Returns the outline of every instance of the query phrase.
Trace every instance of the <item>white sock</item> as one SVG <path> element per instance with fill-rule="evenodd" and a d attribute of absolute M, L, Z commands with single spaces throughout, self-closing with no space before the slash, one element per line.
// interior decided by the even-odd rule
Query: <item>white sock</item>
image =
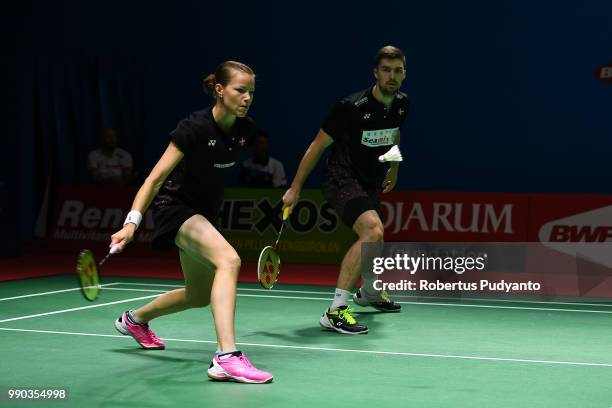
<path fill-rule="evenodd" d="M 215 354 L 217 356 L 221 359 L 224 359 L 229 357 L 229 355 L 239 350 L 232 350 L 230 351 L 216 351 Z"/>
<path fill-rule="evenodd" d="M 349 291 L 344 290 L 342 289 L 336 288 L 335 290 L 334 299 L 330 308 L 330 312 L 335 310 L 339 307 L 342 306 L 346 306 L 347 304 L 348 298 L 353 294 Z"/>
<path fill-rule="evenodd" d="M 143 324 L 140 321 L 136 320 L 133 314 L 133 310 L 129 310 L 127 314 L 128 318 L 132 323 L 137 324 Z"/>

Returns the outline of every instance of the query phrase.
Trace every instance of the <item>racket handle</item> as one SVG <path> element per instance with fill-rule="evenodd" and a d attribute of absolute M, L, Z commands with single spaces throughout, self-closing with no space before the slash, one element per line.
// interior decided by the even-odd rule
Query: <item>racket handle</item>
<path fill-rule="evenodd" d="M 289 215 L 289 207 L 285 207 L 283 210 L 283 221 L 287 220 L 287 219 Z"/>
<path fill-rule="evenodd" d="M 118 244 L 116 244 L 112 246 L 109 252 L 109 254 L 115 254 L 119 252 L 120 252 L 120 245 Z"/>

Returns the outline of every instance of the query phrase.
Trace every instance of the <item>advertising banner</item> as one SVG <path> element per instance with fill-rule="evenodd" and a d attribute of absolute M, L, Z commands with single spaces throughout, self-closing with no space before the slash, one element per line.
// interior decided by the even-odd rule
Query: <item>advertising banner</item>
<path fill-rule="evenodd" d="M 605 250 L 596 244 L 610 241 L 612 237 L 612 196 L 530 194 L 419 192 L 395 192 L 381 196 L 381 210 L 386 242 L 542 242 L 546 248 L 564 253 L 571 258 L 612 268 Z M 91 247 L 99 251 L 105 250 L 111 234 L 120 229 L 136 192 L 135 188 L 87 186 L 62 186 L 58 192 L 49 235 L 53 245 L 73 251 L 83 247 Z M 350 229 L 344 226 L 318 190 L 303 190 L 299 203 L 288 220 L 288 227 L 279 244 L 282 261 L 288 263 L 313 264 L 336 264 L 357 237 Z M 264 246 L 274 244 L 281 224 L 282 189 L 232 189 L 226 189 L 226 198 L 220 214 L 220 230 L 245 261 L 256 261 L 259 253 Z M 155 229 L 151 213 L 147 211 L 134 242 L 129 246 L 130 253 L 155 255 L 149 247 Z M 569 245 L 576 243 L 594 244 L 583 246 Z"/>
<path fill-rule="evenodd" d="M 339 218 L 323 198 L 319 190 L 302 190 L 299 202 L 288 219 L 288 226 L 279 243 L 279 253 L 283 262 L 315 264 L 327 264 L 340 262 L 344 254 L 355 240 L 356 236 L 350 229 L 342 224 Z M 243 259 L 256 260 L 262 248 L 275 242 L 282 220 L 281 215 L 283 190 L 273 189 L 227 189 L 221 217 L 221 229 L 225 237 L 236 249 Z"/>
<path fill-rule="evenodd" d="M 91 186 L 62 186 L 58 192 L 50 236 L 55 246 L 73 251 L 83 247 L 93 247 L 100 251 L 108 245 L 111 235 L 121 228 L 136 192 L 135 188 L 126 188 Z M 279 244 L 279 250 L 284 263 L 329 264 L 338 263 L 355 238 L 354 233 L 342 224 L 337 216 L 325 201 L 319 190 L 303 190 L 301 199 L 288 221 L 288 228 Z M 244 261 L 256 261 L 263 246 L 274 244 L 281 224 L 281 197 L 285 190 L 271 189 L 226 189 L 226 198 L 220 214 L 220 224 L 223 235 L 236 249 Z M 151 210 L 145 213 L 134 242 L 130 244 L 129 251 L 133 254 L 156 254 L 149 248 L 155 230 Z"/>
<path fill-rule="evenodd" d="M 381 200 L 386 241 L 435 242 L 521 242 L 527 240 L 528 228 L 529 195 L 516 193 L 458 193 L 436 192 L 395 192 L 381 195 Z"/>

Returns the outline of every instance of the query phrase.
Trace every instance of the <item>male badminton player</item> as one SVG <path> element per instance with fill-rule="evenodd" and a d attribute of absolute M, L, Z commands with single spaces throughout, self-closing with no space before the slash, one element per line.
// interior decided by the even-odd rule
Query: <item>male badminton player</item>
<path fill-rule="evenodd" d="M 191 308 L 211 305 L 217 337 L 217 350 L 208 370 L 208 376 L 214 380 L 250 383 L 263 383 L 272 381 L 272 375 L 254 367 L 243 353 L 236 348 L 234 325 L 237 282 L 241 261 L 236 251 L 217 230 L 216 224 L 224 194 L 224 179 L 238 159 L 243 146 L 255 138 L 256 131 L 253 121 L 246 115 L 253 100 L 255 75 L 251 68 L 239 62 L 228 61 L 221 64 L 216 71 L 204 80 L 204 90 L 215 99 L 213 107 L 195 112 L 180 122 L 172 133 L 169 145 L 138 192 L 122 229 L 113 235 L 111 245 L 120 244 L 122 248 L 131 241 L 146 209 L 152 204 L 155 231 L 153 249 L 164 250 L 177 245 L 186 287 L 162 294 L 151 302 L 139 308 L 125 312 L 115 322 L 116 329 L 123 334 L 132 336 L 144 349 L 164 349 L 164 342 L 155 335 L 149 325 L 152 319 Z"/>
<path fill-rule="evenodd" d="M 367 326 L 357 323 L 346 303 L 359 276 L 361 257 L 361 244 L 368 242 L 383 242 L 383 226 L 379 212 L 379 192 L 386 193 L 393 189 L 397 181 L 398 163 L 393 161 L 390 166 L 379 161 L 379 157 L 394 145 L 399 145 L 400 139 L 399 129 L 405 120 L 409 105 L 408 97 L 399 90 L 406 74 L 406 61 L 402 50 L 392 46 L 386 46 L 377 51 L 373 72 L 376 81 L 374 85 L 340 100 L 328 115 L 318 133 L 303 156 L 292 184 L 283 197 L 284 206 L 291 209 L 298 202 L 301 189 L 307 177 L 318 161 L 324 150 L 333 143 L 331 154 L 327 162 L 322 188 L 323 195 L 345 224 L 357 234 L 358 239 L 349 249 L 342 260 L 333 302 L 320 318 L 320 326 L 346 334 L 358 334 L 367 333 Z M 377 291 L 363 284 L 353 297 L 354 302 L 361 306 L 372 306 L 384 312 L 400 312 L 400 306 L 392 301 L 385 291 Z"/>

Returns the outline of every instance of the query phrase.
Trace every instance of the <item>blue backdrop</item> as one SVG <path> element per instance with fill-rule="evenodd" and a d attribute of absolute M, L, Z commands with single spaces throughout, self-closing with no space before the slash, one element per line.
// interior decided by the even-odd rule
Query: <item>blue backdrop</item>
<path fill-rule="evenodd" d="M 328 110 L 336 99 L 372 84 L 372 57 L 378 48 L 389 43 L 404 49 L 408 59 L 408 75 L 403 89 L 412 98 L 412 108 L 402 134 L 402 148 L 406 160 L 401 167 L 398 189 L 423 190 L 609 193 L 612 170 L 608 164 L 612 146 L 612 85 L 595 79 L 594 68 L 612 61 L 612 3 L 604 1 L 556 2 L 504 1 L 440 2 L 293 2 L 273 3 L 234 1 L 231 8 L 203 1 L 165 2 L 57 2 L 14 5 L 3 28 L 15 38 L 15 60 L 22 72 L 30 73 L 41 65 L 40 55 L 58 61 L 64 69 L 89 61 L 111 61 L 110 73 L 136 85 L 115 88 L 129 90 L 106 102 L 99 96 L 84 106 L 88 133 L 104 122 L 113 125 L 119 117 L 126 130 L 123 143 L 133 154 L 140 168 L 152 167 L 166 145 L 169 132 L 181 117 L 210 103 L 201 90 L 201 79 L 225 59 L 236 59 L 249 64 L 257 71 L 257 90 L 251 116 L 272 135 L 272 155 L 284 161 L 289 180 Z M 22 103 L 25 116 L 18 131 L 24 142 L 20 155 L 25 183 L 37 177 L 31 169 L 40 166 L 30 144 L 37 138 L 49 138 L 60 156 L 68 150 L 94 148 L 93 139 L 65 141 L 62 126 L 39 120 L 38 126 L 54 128 L 35 130 L 32 125 L 32 104 Z M 58 178 L 79 182 L 73 174 L 83 163 L 68 167 L 59 160 Z M 40 179 L 36 191 L 22 191 L 21 198 L 31 202 L 30 214 L 40 199 Z M 307 186 L 318 186 L 321 166 L 311 176 Z M 17 94 L 36 85 L 27 78 L 22 88 L 16 87 Z M 77 59 L 72 66 L 61 62 Z M 50 106 L 39 100 L 38 106 Z"/>

